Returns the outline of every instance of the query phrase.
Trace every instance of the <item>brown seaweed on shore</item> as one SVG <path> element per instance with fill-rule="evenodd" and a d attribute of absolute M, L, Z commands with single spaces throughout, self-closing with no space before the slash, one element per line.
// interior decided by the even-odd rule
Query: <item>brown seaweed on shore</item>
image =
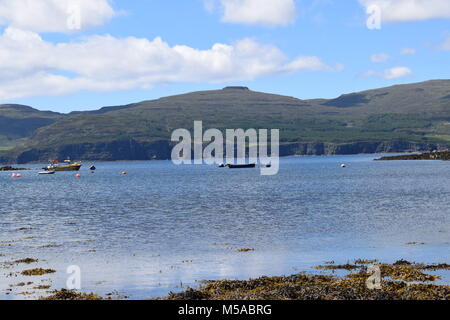
<path fill-rule="evenodd" d="M 170 293 L 166 299 L 171 300 L 444 300 L 450 300 L 450 286 L 429 284 L 424 282 L 434 281 L 440 277 L 426 274 L 419 270 L 430 266 L 429 270 L 447 269 L 448 265 L 444 264 L 429 266 L 420 265 L 401 260 L 393 264 L 379 264 L 382 276 L 380 290 L 368 289 L 367 281 L 371 275 L 365 265 L 353 265 L 321 266 L 326 270 L 334 270 L 338 269 L 349 270 L 360 270 L 341 277 L 326 275 L 314 275 L 298 274 L 286 277 L 263 277 L 246 281 L 233 281 L 229 280 L 215 281 L 208 281 L 199 289 L 190 288 L 180 293 Z M 408 282 L 417 282 L 412 284 Z"/>
<path fill-rule="evenodd" d="M 255 249 L 251 248 L 240 248 L 236 250 L 239 252 L 250 252 L 255 251 Z"/>
<path fill-rule="evenodd" d="M 352 270 L 359 269 L 361 266 L 349 264 L 341 265 L 337 265 L 329 264 L 327 265 L 322 265 L 315 267 L 315 269 L 320 270 Z"/>
<path fill-rule="evenodd" d="M 39 285 L 32 288 L 35 290 L 47 290 L 51 288 L 51 286 L 49 285 Z"/>
<path fill-rule="evenodd" d="M 29 282 L 25 283 L 26 282 L 21 282 L 19 283 L 14 285 L 10 285 L 10 287 L 21 287 L 28 286 L 33 284 L 33 282 Z"/>
<path fill-rule="evenodd" d="M 35 269 L 25 270 L 21 272 L 21 275 L 28 276 L 43 276 L 41 275 L 56 273 L 56 270 L 51 269 L 47 269 L 37 268 Z"/>
<path fill-rule="evenodd" d="M 34 229 L 31 227 L 22 227 L 15 230 L 18 231 L 30 231 Z"/>
<path fill-rule="evenodd" d="M 55 301 L 62 300 L 66 301 L 75 300 L 103 300 L 103 298 L 93 293 L 80 293 L 73 290 L 62 289 L 60 290 L 56 290 L 52 292 L 51 291 L 52 295 L 45 297 L 41 298 L 41 300 L 51 300 Z"/>
<path fill-rule="evenodd" d="M 26 259 L 21 259 L 13 261 L 12 263 L 15 264 L 29 264 L 36 263 L 40 260 L 36 259 L 30 258 L 24 258 Z"/>

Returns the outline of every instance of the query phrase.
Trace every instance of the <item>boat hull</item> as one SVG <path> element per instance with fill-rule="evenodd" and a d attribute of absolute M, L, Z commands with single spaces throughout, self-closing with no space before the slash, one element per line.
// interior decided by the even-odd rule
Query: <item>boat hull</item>
<path fill-rule="evenodd" d="M 56 171 L 60 172 L 65 171 L 79 171 L 81 167 L 81 165 L 71 165 L 69 166 L 64 166 L 50 167 L 46 169 L 49 171 Z"/>
<path fill-rule="evenodd" d="M 40 172 L 37 174 L 42 175 L 50 175 L 55 174 L 55 171 L 43 171 L 45 172 Z"/>
<path fill-rule="evenodd" d="M 238 169 L 255 168 L 256 166 L 256 164 L 252 164 L 238 165 L 231 165 L 231 164 L 227 166 L 231 169 Z"/>

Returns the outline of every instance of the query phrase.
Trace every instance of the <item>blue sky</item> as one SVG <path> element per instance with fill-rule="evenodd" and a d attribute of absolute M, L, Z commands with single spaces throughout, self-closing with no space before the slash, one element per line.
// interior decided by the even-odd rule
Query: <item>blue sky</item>
<path fill-rule="evenodd" d="M 304 99 L 337 97 L 341 94 L 397 84 L 449 78 L 450 38 L 450 3 L 446 0 L 282 0 L 184 0 L 173 1 L 153 0 L 114 0 L 39 0 L 43 5 L 36 8 L 20 8 L 20 0 L 0 0 L 0 21 L 3 34 L 0 39 L 0 103 L 22 103 L 41 109 L 63 112 L 94 109 L 104 106 L 124 104 L 192 91 L 215 89 L 230 85 L 245 85 L 254 90 L 293 96 Z M 61 1 L 67 6 L 74 2 L 80 10 L 79 30 L 67 30 L 67 15 L 75 14 L 61 7 Z M 375 4 L 381 11 L 380 29 L 370 30 L 365 23 L 369 16 L 365 10 Z M 261 1 L 256 8 L 253 1 Z"/>

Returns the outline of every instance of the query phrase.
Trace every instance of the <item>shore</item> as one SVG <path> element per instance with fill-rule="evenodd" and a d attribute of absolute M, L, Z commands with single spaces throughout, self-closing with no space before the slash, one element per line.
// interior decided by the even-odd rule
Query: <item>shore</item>
<path fill-rule="evenodd" d="M 377 262 L 358 260 L 353 264 L 340 265 L 330 264 L 316 267 L 316 269 L 334 273 L 339 270 L 349 271 L 347 275 L 341 276 L 330 274 L 313 275 L 302 273 L 286 277 L 265 277 L 244 281 L 208 281 L 199 289 L 189 289 L 180 293 L 172 293 L 165 299 L 172 300 L 450 300 L 450 286 L 432 284 L 441 277 L 428 273 L 429 271 L 450 270 L 450 265 L 446 264 L 430 265 L 412 263 L 401 259 L 393 264 L 377 264 L 381 271 L 381 287 L 377 289 L 369 289 L 367 283 L 372 274 L 368 272 L 368 265 Z"/>
<path fill-rule="evenodd" d="M 376 159 L 376 161 L 384 161 L 405 160 L 433 160 L 446 161 L 450 161 L 450 151 L 446 150 L 444 151 L 437 151 L 418 154 L 411 154 L 396 156 L 389 156 Z"/>
<path fill-rule="evenodd" d="M 17 168 L 10 166 L 6 166 L 4 167 L 0 167 L 0 172 L 9 171 L 25 171 L 30 169 L 21 168 Z"/>
<path fill-rule="evenodd" d="M 391 264 L 384 264 L 374 260 L 363 260 L 359 259 L 352 264 L 336 265 L 333 261 L 315 268 L 322 274 L 315 274 L 299 273 L 291 276 L 265 277 L 243 281 L 231 280 L 207 281 L 198 289 L 190 288 L 180 293 L 171 293 L 167 296 L 158 300 L 277 300 L 450 300 L 450 286 L 435 284 L 441 277 L 432 272 L 450 270 L 450 264 L 422 264 L 401 260 Z M 50 296 L 41 298 L 45 300 L 111 300 L 111 297 L 102 297 L 93 293 L 81 293 L 64 289 L 56 291 L 52 291 Z M 381 280 L 376 288 L 369 289 L 368 284 L 372 283 L 371 278 L 370 266 L 377 266 L 381 272 Z M 342 276 L 335 276 L 338 271 L 348 273 Z"/>

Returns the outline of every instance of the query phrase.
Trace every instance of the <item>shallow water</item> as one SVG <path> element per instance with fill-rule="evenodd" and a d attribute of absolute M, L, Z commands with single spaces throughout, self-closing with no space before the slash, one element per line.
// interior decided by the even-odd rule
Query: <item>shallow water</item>
<path fill-rule="evenodd" d="M 29 257 L 40 259 L 38 264 L 13 266 L 9 269 L 0 269 L 0 299 L 36 298 L 46 291 L 31 289 L 35 285 L 51 283 L 53 289 L 66 287 L 67 266 L 76 265 L 81 268 L 82 290 L 102 294 L 113 292 L 136 299 L 160 296 L 205 279 L 244 279 L 266 275 L 287 275 L 307 270 L 330 259 L 342 264 L 357 258 L 375 258 L 388 263 L 402 258 L 422 262 L 450 262 L 450 209 L 448 197 L 450 193 L 450 162 L 411 161 L 379 162 L 372 161 L 377 155 L 350 156 L 283 158 L 278 176 L 261 176 L 258 169 L 232 170 L 206 166 L 176 166 L 167 161 L 98 163 L 95 175 L 88 172 L 89 163 L 81 169 L 82 178 L 76 179 L 73 173 L 59 173 L 49 176 L 38 176 L 36 171 L 22 172 L 23 178 L 13 180 L 8 173 L 0 173 L 1 202 L 0 211 L 0 256 L 0 261 L 6 262 Z M 22 287 L 8 287 L 25 280 L 15 272 L 35 267 L 51 268 L 57 270 L 55 275 L 25 278 L 34 285 Z M 450 283 L 449 273 L 442 273 L 444 279 L 440 283 Z M 252 252 L 238 252 L 238 248 L 254 248 Z M 340 169 L 340 163 L 348 163 L 350 168 Z M 124 177 L 118 174 L 124 170 L 130 173 Z M 411 242 L 426 243 L 418 245 L 406 245 Z M 17 230 L 30 226 L 33 230 Z"/>

